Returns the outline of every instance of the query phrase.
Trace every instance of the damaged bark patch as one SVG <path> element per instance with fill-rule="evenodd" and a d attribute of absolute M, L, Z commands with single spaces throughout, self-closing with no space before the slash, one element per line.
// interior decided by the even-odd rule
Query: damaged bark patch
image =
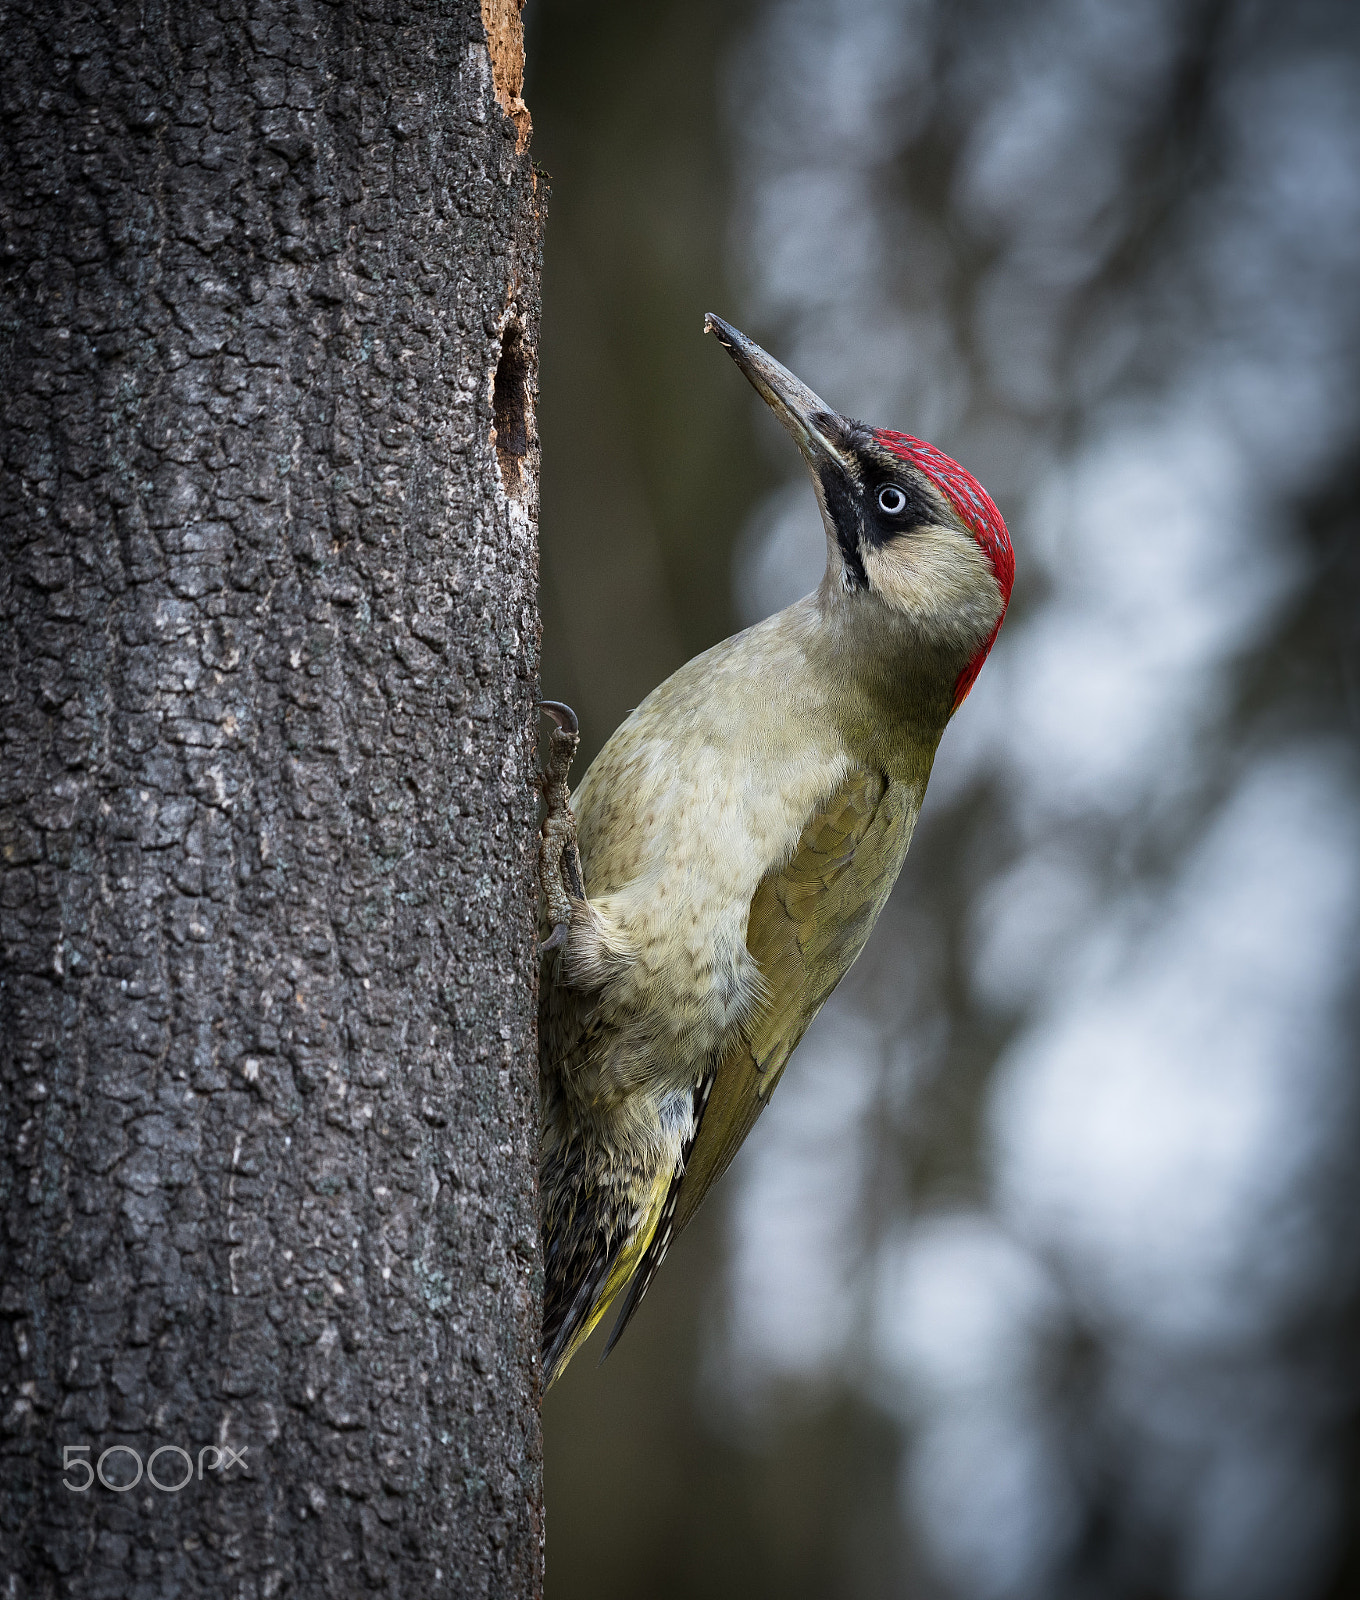
<path fill-rule="evenodd" d="M 516 150 L 522 153 L 532 132 L 530 113 L 522 97 L 525 65 L 524 37 L 521 11 L 524 0 L 480 0 L 482 18 L 486 34 L 494 87 L 497 100 L 505 114 L 514 122 L 517 130 Z"/>
<path fill-rule="evenodd" d="M 493 384 L 493 408 L 496 451 L 503 485 L 508 495 L 517 496 L 521 486 L 521 466 L 528 449 L 528 355 L 518 323 L 508 323 L 503 336 L 501 353 Z"/>

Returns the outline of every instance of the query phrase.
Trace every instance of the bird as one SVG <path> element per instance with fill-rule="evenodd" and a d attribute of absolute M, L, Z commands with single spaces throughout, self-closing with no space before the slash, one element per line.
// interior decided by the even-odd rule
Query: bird
<path fill-rule="evenodd" d="M 792 437 L 805 461 L 826 533 L 827 570 L 814 593 L 690 660 L 646 697 L 607 741 L 573 794 L 567 780 L 580 735 L 574 712 L 560 702 L 541 702 L 553 721 L 542 777 L 545 806 L 539 857 L 542 941 L 539 978 L 540 1192 L 544 1272 L 543 1377 L 550 1387 L 620 1295 L 607 1355 L 635 1313 L 667 1251 L 752 1129 L 807 1027 L 862 950 L 904 862 L 942 732 L 969 692 L 1000 631 L 1016 570 L 1006 522 L 974 476 L 921 439 L 841 416 L 759 345 L 713 313 L 703 328 L 715 336 Z"/>

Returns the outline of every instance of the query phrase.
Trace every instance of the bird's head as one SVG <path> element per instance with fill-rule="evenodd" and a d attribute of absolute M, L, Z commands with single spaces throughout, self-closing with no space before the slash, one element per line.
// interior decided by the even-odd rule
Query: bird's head
<path fill-rule="evenodd" d="M 907 621 L 925 644 L 957 664 L 952 703 L 956 709 L 972 686 L 997 635 L 1011 594 L 1015 560 L 1006 526 L 993 501 L 970 474 L 936 448 L 909 435 L 872 428 L 836 413 L 800 380 L 730 324 L 709 313 L 704 330 L 714 333 L 796 441 L 808 464 L 828 537 L 828 588 L 871 607 L 884 606 Z"/>

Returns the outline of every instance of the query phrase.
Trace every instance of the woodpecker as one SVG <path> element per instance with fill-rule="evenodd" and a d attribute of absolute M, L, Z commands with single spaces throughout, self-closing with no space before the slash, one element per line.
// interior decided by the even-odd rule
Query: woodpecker
<path fill-rule="evenodd" d="M 653 691 L 612 736 L 570 798 L 566 780 L 578 733 L 569 708 L 544 701 L 555 722 L 543 784 L 547 807 L 540 853 L 545 938 L 540 976 L 541 1199 L 545 1265 L 544 1374 L 551 1385 L 618 1296 L 624 1295 L 608 1348 L 625 1329 L 669 1247 L 750 1131 L 808 1025 L 861 951 L 901 869 L 943 730 L 973 685 L 998 633 L 1011 593 L 1015 557 L 997 507 L 969 473 L 926 442 L 842 417 L 750 339 L 711 313 L 704 322 L 793 437 L 808 466 L 826 533 L 827 569 L 818 589 L 792 606 L 697 656 Z"/>

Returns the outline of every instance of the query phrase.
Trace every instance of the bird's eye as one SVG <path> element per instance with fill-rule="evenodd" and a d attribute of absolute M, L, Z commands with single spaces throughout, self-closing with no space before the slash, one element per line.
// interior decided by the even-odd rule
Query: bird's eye
<path fill-rule="evenodd" d="M 877 498 L 877 503 L 880 510 L 890 516 L 900 515 L 907 506 L 907 496 L 901 487 L 895 484 L 887 484 L 880 488 Z"/>

